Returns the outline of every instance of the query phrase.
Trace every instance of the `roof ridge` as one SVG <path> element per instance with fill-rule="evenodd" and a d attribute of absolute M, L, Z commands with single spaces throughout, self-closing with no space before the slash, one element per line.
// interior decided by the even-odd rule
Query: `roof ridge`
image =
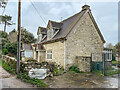
<path fill-rule="evenodd" d="M 83 11 L 83 10 L 79 11 L 78 13 L 74 14 L 71 16 L 61 21 L 62 22 L 63 22 L 75 16 L 76 15 L 77 15 Z"/>
<path fill-rule="evenodd" d="M 63 22 L 52 21 L 54 20 L 49 20 L 49 21 L 57 23 L 61 23 Z"/>
<path fill-rule="evenodd" d="M 44 27 L 39 26 L 39 28 L 42 28 L 47 29 Z"/>

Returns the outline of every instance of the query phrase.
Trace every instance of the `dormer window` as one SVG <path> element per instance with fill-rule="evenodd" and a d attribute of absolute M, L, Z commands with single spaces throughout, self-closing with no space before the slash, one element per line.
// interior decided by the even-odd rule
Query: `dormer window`
<path fill-rule="evenodd" d="M 42 40 L 44 40 L 45 39 L 47 35 L 46 34 L 42 34 Z"/>
<path fill-rule="evenodd" d="M 57 28 L 54 27 L 53 30 L 53 35 L 57 33 L 55 32 L 57 32 L 61 29 Z"/>
<path fill-rule="evenodd" d="M 46 28 L 42 27 L 39 27 L 38 30 L 37 34 L 38 36 L 38 43 L 39 43 L 45 39 L 47 35 L 47 31 Z"/>

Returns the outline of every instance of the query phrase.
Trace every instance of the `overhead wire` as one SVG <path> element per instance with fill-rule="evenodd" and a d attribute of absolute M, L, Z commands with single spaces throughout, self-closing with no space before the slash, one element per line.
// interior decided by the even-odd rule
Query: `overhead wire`
<path fill-rule="evenodd" d="M 36 11 L 37 13 L 44 23 L 45 25 L 46 23 L 43 17 L 42 17 L 37 9 L 34 4 L 31 0 L 29 0 L 32 5 Z"/>

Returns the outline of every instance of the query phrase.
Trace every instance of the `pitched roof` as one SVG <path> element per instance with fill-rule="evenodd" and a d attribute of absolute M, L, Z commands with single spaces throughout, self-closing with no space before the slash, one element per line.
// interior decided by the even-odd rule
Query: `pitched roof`
<path fill-rule="evenodd" d="M 47 34 L 47 29 L 43 27 L 38 27 L 38 30 L 37 35 L 41 32 L 43 34 Z"/>
<path fill-rule="evenodd" d="M 50 22 L 54 23 L 55 26 L 55 24 L 58 25 L 60 23 L 61 23 L 60 29 L 61 28 L 58 34 L 56 34 L 56 36 L 49 40 L 42 41 L 41 44 L 53 41 L 60 40 L 66 37 L 68 33 L 69 33 L 71 29 L 69 29 L 74 22 L 75 21 L 77 21 L 80 17 L 81 19 L 82 15 L 87 11 L 85 10 L 80 12 L 79 12 L 76 14 L 60 22 L 57 22 L 52 21 Z"/>
<path fill-rule="evenodd" d="M 52 21 L 50 19 L 50 21 L 52 25 L 52 27 L 59 28 L 61 28 L 63 24 L 62 22 L 58 22 Z"/>
<path fill-rule="evenodd" d="M 32 50 L 32 48 L 31 44 L 23 44 L 22 48 L 24 49 L 22 50 Z"/>
<path fill-rule="evenodd" d="M 91 18 L 93 23 L 96 28 L 98 33 L 100 36 L 102 41 L 105 43 L 105 41 L 96 23 L 93 16 L 92 15 L 91 11 L 90 13 L 91 9 L 90 11 L 89 6 L 85 6 L 81 7 L 84 8 L 80 11 L 82 12 L 79 12 L 76 14 L 60 22 L 57 22 L 49 20 L 51 23 L 53 28 L 54 27 L 59 27 L 60 29 L 59 33 L 56 34 L 52 39 L 48 40 L 47 41 L 47 37 L 45 41 L 44 39 L 40 44 L 48 43 L 51 42 L 63 39 L 65 39 L 72 29 L 81 18 L 86 12 L 88 12 L 90 17 Z"/>

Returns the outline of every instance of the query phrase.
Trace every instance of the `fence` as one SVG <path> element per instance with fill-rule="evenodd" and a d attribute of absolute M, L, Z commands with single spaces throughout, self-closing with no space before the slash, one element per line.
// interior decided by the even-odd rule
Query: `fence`
<path fill-rule="evenodd" d="M 91 72 L 100 72 L 98 73 L 104 74 L 104 77 L 106 75 L 108 71 L 112 70 L 112 60 L 108 60 L 108 54 L 106 53 L 92 53 L 91 56 Z"/>

